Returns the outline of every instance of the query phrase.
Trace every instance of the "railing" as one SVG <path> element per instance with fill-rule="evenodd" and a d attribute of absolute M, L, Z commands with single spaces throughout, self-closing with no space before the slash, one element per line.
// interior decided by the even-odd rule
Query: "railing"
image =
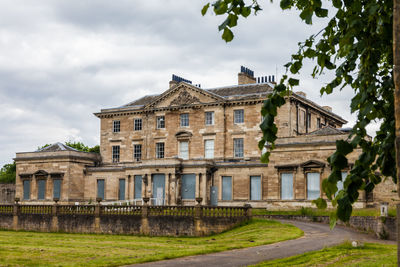
<path fill-rule="evenodd" d="M 58 205 L 57 207 L 57 211 L 59 214 L 82 215 L 90 215 L 95 214 L 95 206 L 93 205 Z"/>
<path fill-rule="evenodd" d="M 194 216 L 194 212 L 195 208 L 194 206 L 148 206 L 148 215 L 151 216 Z"/>
<path fill-rule="evenodd" d="M 16 208 L 17 213 L 22 214 L 55 214 L 64 215 L 95 215 L 93 216 L 109 215 L 157 216 L 198 217 L 245 217 L 251 215 L 248 211 L 249 207 L 223 207 L 201 206 L 151 206 L 121 205 L 123 206 L 115 205 L 17 205 Z M 0 214 L 13 214 L 15 205 L 0 205 Z M 147 212 L 143 212 L 145 208 Z"/>
<path fill-rule="evenodd" d="M 13 205 L 0 205 L 0 214 L 13 214 Z"/>
<path fill-rule="evenodd" d="M 101 214 L 108 215 L 139 215 L 140 217 L 142 210 L 141 212 L 142 208 L 141 206 L 100 206 L 100 210 Z"/>
<path fill-rule="evenodd" d="M 22 214 L 51 214 L 52 212 L 52 205 L 23 205 L 19 206 L 20 210 L 18 211 Z"/>
<path fill-rule="evenodd" d="M 202 210 L 202 214 L 201 215 L 205 217 L 237 217 L 246 216 L 247 214 L 247 209 L 249 208 L 243 207 L 215 207 L 205 206 L 200 210 Z"/>

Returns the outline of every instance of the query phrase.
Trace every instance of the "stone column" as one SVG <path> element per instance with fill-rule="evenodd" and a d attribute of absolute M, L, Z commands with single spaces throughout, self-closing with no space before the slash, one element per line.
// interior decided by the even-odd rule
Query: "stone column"
<path fill-rule="evenodd" d="M 95 213 L 94 228 L 94 232 L 96 233 L 100 233 L 100 218 L 101 214 L 100 203 L 102 200 L 101 198 L 96 198 L 97 204 L 95 206 Z"/>
<path fill-rule="evenodd" d="M 51 231 L 54 232 L 58 232 L 59 228 L 58 223 L 58 203 L 56 203 L 60 200 L 58 198 L 54 198 L 54 203 L 52 207 L 52 214 Z"/>
<path fill-rule="evenodd" d="M 141 220 L 140 233 L 144 235 L 148 235 L 150 232 L 150 230 L 148 220 L 148 205 L 149 199 L 148 197 L 144 197 L 143 200 L 144 202 L 141 211 Z"/>
<path fill-rule="evenodd" d="M 126 200 L 128 200 L 128 202 L 131 198 L 131 175 L 127 175 L 127 183 L 126 188 L 127 186 L 126 191 L 127 191 L 126 194 Z"/>
<path fill-rule="evenodd" d="M 196 184 L 195 189 L 196 187 L 195 192 L 195 197 L 198 198 L 200 197 L 200 183 L 202 174 L 200 173 L 199 172 L 196 176 Z"/>
<path fill-rule="evenodd" d="M 201 192 L 201 196 L 200 196 L 202 199 L 202 205 L 206 205 L 207 203 L 207 173 L 204 173 L 202 176 L 201 183 L 200 181 L 201 185 L 201 189 L 202 188 Z"/>
<path fill-rule="evenodd" d="M 171 173 L 169 173 L 166 175 L 165 188 L 165 205 L 170 205 L 170 195 L 171 197 L 170 190 L 170 183 Z"/>
<path fill-rule="evenodd" d="M 170 205 L 175 205 L 177 204 L 176 200 L 177 196 L 176 191 L 176 176 L 173 172 L 171 175 L 170 184 Z"/>
<path fill-rule="evenodd" d="M 36 175 L 33 175 L 33 178 L 31 180 L 30 197 L 30 200 L 35 199 L 37 199 L 37 184 Z"/>
<path fill-rule="evenodd" d="M 47 200 L 51 200 L 52 198 L 52 189 L 51 191 L 52 185 L 52 180 L 50 174 L 48 174 L 47 177 L 46 181 L 45 198 Z"/>

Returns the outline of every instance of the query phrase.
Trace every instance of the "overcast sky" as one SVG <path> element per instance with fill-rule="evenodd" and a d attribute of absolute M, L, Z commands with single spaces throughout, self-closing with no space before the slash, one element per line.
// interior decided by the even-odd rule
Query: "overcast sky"
<path fill-rule="evenodd" d="M 16 152 L 35 151 L 37 147 L 47 143 L 71 141 L 80 141 L 91 146 L 99 144 L 99 119 L 92 114 L 103 108 L 120 106 L 144 95 L 161 93 L 167 89 L 172 74 L 176 74 L 208 88 L 236 84 L 241 64 L 253 70 L 256 76 L 278 74 L 278 79 L 284 72 L 283 66 L 297 50 L 297 43 L 323 28 L 322 22 L 307 27 L 298 17 L 297 12 L 280 11 L 279 2 L 261 1 L 263 10 L 259 15 L 239 20 L 239 27 L 234 29 L 235 39 L 227 45 L 221 38 L 217 28 L 224 18 L 209 14 L 202 18 L 200 11 L 206 1 L 170 0 L 138 1 L 134 0 L 58 1 L 51 0 L 19 1 L 0 1 L 0 109 L 0 165 L 11 162 Z M 330 105 L 336 113 L 350 122 L 346 126 L 353 125 L 354 115 L 350 115 L 349 104 L 352 94 L 350 90 L 340 92 L 328 97 L 319 98 L 319 89 L 328 79 L 312 80 L 309 68 L 302 72 L 299 90 L 306 92 L 308 98 L 322 105 Z"/>

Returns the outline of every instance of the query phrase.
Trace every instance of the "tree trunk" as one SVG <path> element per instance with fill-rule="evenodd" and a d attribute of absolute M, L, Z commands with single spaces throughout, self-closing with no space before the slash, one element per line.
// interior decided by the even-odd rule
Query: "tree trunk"
<path fill-rule="evenodd" d="M 397 189 L 399 198 L 400 196 L 400 0 L 394 0 L 393 13 L 393 48 L 394 66 L 393 73 L 395 89 L 394 101 L 395 107 L 395 132 L 396 140 L 395 138 L 396 154 L 397 180 L 398 189 Z M 397 234 L 398 266 L 400 266 L 400 202 L 397 205 Z"/>

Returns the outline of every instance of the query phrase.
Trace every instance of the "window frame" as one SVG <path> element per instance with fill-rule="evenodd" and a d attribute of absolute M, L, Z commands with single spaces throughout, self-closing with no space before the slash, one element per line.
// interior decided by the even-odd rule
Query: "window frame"
<path fill-rule="evenodd" d="M 234 124 L 242 124 L 245 122 L 244 115 L 245 117 L 244 113 L 244 109 L 237 109 L 235 110 L 234 111 Z"/>
<path fill-rule="evenodd" d="M 46 198 L 46 179 L 39 179 L 36 181 L 37 193 L 37 200 L 45 200 Z M 40 191 L 39 184 L 43 184 L 43 192 Z M 39 196 L 44 195 L 41 197 Z M 41 193 L 43 194 L 40 194 Z"/>
<path fill-rule="evenodd" d="M 306 199 L 309 200 L 314 200 L 319 198 L 320 196 L 321 198 L 321 172 L 315 171 L 309 171 L 305 173 L 306 183 Z M 317 197 L 315 198 L 310 198 L 309 189 L 309 179 L 308 175 L 313 173 L 318 174 L 319 179 L 318 182 L 319 185 L 318 192 L 319 193 Z"/>
<path fill-rule="evenodd" d="M 31 198 L 31 186 L 32 184 L 30 179 L 24 179 L 23 181 L 22 179 L 23 191 L 23 195 L 22 193 L 23 200 L 30 200 Z M 28 188 L 29 190 L 26 195 L 25 188 L 25 183 L 29 184 Z M 29 196 L 27 197 L 29 198 L 25 198 L 25 195 Z"/>
<path fill-rule="evenodd" d="M 234 158 L 244 158 L 244 138 L 234 138 L 233 141 L 233 154 Z M 239 147 L 239 152 L 237 149 L 237 142 L 241 143 L 241 147 Z M 237 153 L 241 153 L 242 154 L 237 154 Z M 240 141 L 242 142 L 239 142 Z"/>
<path fill-rule="evenodd" d="M 120 131 L 121 125 L 120 120 L 113 120 L 113 133 L 121 132 Z"/>
<path fill-rule="evenodd" d="M 133 155 L 134 161 L 137 161 L 138 162 L 142 160 L 142 144 L 134 144 L 133 147 Z M 140 148 L 138 152 L 137 150 L 137 146 L 138 147 Z"/>
<path fill-rule="evenodd" d="M 229 176 L 227 175 L 225 176 L 221 176 L 221 201 L 232 201 L 233 199 L 233 176 Z M 224 178 L 230 178 L 230 194 L 229 199 L 225 199 L 224 196 L 224 187 L 225 189 L 224 182 Z"/>
<path fill-rule="evenodd" d="M 189 151 L 190 153 L 189 145 L 189 141 L 185 140 L 183 141 L 179 141 L 178 145 L 179 147 L 179 158 L 182 158 L 184 160 L 188 160 L 189 158 L 189 154 L 190 156 Z M 183 151 L 188 154 L 185 156 L 187 157 L 183 157 L 182 154 L 182 144 L 185 143 L 187 144 L 187 151 Z"/>
<path fill-rule="evenodd" d="M 156 145 L 155 151 L 156 157 L 157 159 L 161 159 L 165 158 L 165 143 L 163 142 L 157 142 Z M 162 150 L 161 148 L 162 146 Z"/>
<path fill-rule="evenodd" d="M 258 174 L 259 175 L 250 175 L 249 178 L 250 185 L 249 186 L 249 200 L 254 201 L 261 201 L 262 199 L 262 195 L 263 191 L 262 189 L 263 179 L 262 175 Z M 252 178 L 258 178 L 260 179 L 259 184 L 259 199 L 253 199 L 252 182 Z"/>
<path fill-rule="evenodd" d="M 143 127 L 143 122 L 142 118 L 135 118 L 134 121 L 134 131 L 142 131 Z"/>
<path fill-rule="evenodd" d="M 116 163 L 120 162 L 120 145 L 114 145 L 116 146 L 112 146 L 112 163 Z"/>
<path fill-rule="evenodd" d="M 205 139 L 204 142 L 204 158 L 207 159 L 214 159 L 215 155 L 215 140 L 213 139 Z M 207 157 L 207 147 L 206 143 L 208 142 L 212 142 L 213 146 L 212 153 L 212 157 Z"/>
<path fill-rule="evenodd" d="M 118 188 L 118 200 L 126 200 L 126 180 L 125 178 L 121 178 L 119 179 Z M 121 184 L 122 180 L 124 185 L 123 192 L 121 189 Z M 123 199 L 122 197 L 123 194 Z"/>
<path fill-rule="evenodd" d="M 53 179 L 53 198 L 56 198 L 61 199 L 62 191 L 62 181 L 64 180 L 57 178 L 59 179 Z M 56 186 L 55 182 L 58 181 L 59 181 L 59 196 L 56 196 L 55 193 L 55 184 Z"/>
<path fill-rule="evenodd" d="M 206 111 L 205 114 L 205 125 L 207 126 L 211 126 L 215 124 L 214 117 L 214 111 Z M 212 115 L 211 116 L 209 119 L 208 115 Z"/>
<path fill-rule="evenodd" d="M 294 187 L 295 177 L 295 173 L 291 171 L 281 171 L 283 172 L 279 172 L 279 176 L 280 192 L 279 190 L 280 195 L 280 199 L 283 200 L 293 200 L 295 199 L 294 192 L 295 194 Z M 284 174 L 290 174 L 292 179 L 291 190 L 291 198 L 283 198 L 283 194 L 282 193 L 283 189 L 282 176 Z"/>
<path fill-rule="evenodd" d="M 101 197 L 103 201 L 104 199 L 105 201 L 106 196 L 106 192 L 105 187 L 106 189 L 106 183 L 105 179 L 97 179 L 96 182 L 96 198 L 100 198 Z M 103 196 L 101 196 L 103 197 L 99 196 L 99 181 L 102 181 L 103 183 Z"/>
<path fill-rule="evenodd" d="M 180 127 L 189 127 L 190 123 L 189 118 L 189 113 L 181 113 L 180 116 Z"/>
<path fill-rule="evenodd" d="M 161 116 L 156 116 L 156 129 L 165 129 L 165 115 L 159 115 Z"/>

